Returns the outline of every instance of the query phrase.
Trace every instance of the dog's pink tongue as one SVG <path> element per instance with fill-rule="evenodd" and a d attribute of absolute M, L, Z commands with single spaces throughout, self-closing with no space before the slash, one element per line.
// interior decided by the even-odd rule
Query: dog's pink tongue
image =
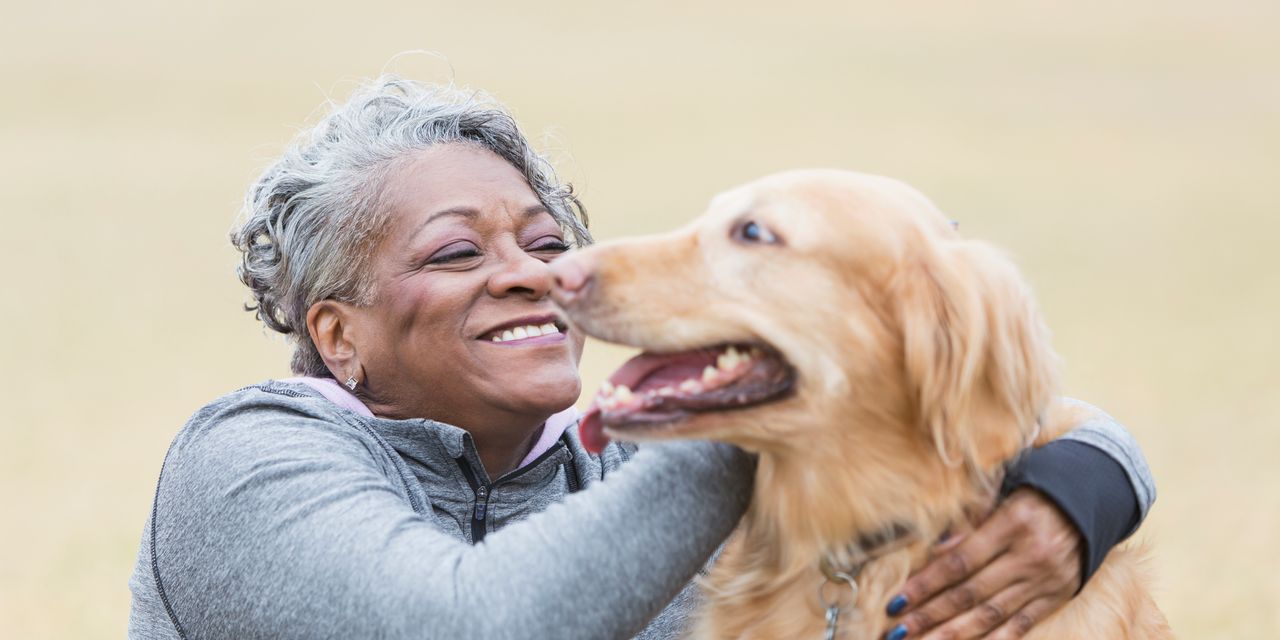
<path fill-rule="evenodd" d="M 583 416 L 579 424 L 579 436 L 584 447 L 589 453 L 598 454 L 609 444 L 609 439 L 603 432 L 603 425 L 600 408 L 592 406 Z"/>

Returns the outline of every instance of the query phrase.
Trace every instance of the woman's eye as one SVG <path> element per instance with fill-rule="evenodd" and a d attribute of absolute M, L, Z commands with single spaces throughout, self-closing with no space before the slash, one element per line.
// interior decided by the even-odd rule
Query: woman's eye
<path fill-rule="evenodd" d="M 427 261 L 428 264 L 446 264 L 480 256 L 479 250 L 473 246 L 468 244 L 461 246 L 452 246 L 434 254 Z"/>
<path fill-rule="evenodd" d="M 738 240 L 751 243 L 774 244 L 778 243 L 777 237 L 768 229 L 762 225 L 754 221 L 749 221 L 740 224 L 736 229 L 735 236 Z"/>
<path fill-rule="evenodd" d="M 549 239 L 551 240 L 536 243 L 527 251 L 534 252 L 543 252 L 562 253 L 572 248 L 562 240 L 558 239 Z"/>

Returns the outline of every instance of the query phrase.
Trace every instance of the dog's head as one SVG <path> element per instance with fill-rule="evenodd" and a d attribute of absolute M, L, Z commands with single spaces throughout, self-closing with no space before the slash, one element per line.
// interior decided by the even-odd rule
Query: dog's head
<path fill-rule="evenodd" d="M 904 466 L 941 461 L 985 471 L 1027 444 L 1055 385 L 1055 360 L 1027 288 L 1010 262 L 987 244 L 962 238 L 926 197 L 904 184 L 887 178 L 837 171 L 812 169 L 769 176 L 719 195 L 700 218 L 673 233 L 606 243 L 570 254 L 552 264 L 559 282 L 553 294 L 577 326 L 600 339 L 639 347 L 645 352 L 622 367 L 602 388 L 582 427 L 588 446 L 602 446 L 604 434 L 634 440 L 680 437 L 725 440 L 759 452 L 823 451 Z"/>

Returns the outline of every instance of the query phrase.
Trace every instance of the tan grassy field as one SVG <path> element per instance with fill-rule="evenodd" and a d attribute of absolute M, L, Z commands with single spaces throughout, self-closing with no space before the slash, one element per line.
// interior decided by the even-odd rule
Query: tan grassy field
<path fill-rule="evenodd" d="M 232 273 L 237 258 L 225 239 L 245 186 L 327 96 L 343 97 L 353 80 L 388 68 L 422 80 L 448 80 L 488 89 L 511 106 L 580 188 L 600 239 L 668 229 L 698 213 L 713 192 L 773 170 L 822 164 L 885 173 L 913 182 L 962 222 L 962 230 L 1009 247 L 1036 287 L 1067 364 L 1069 392 L 1103 406 L 1127 424 L 1143 444 L 1160 485 L 1160 499 L 1142 533 L 1156 548 L 1159 601 L 1183 638 L 1280 638 L 1280 330 L 1280 262 L 1272 248 L 1280 233 L 1280 2 L 880 2 L 875 9 L 844 2 L 608 4 L 335 2 L 89 3 L 66 4 L 6 3 L 0 31 L 0 212 L 7 241 L 0 263 L 6 281 L 0 315 L 1 487 L 0 638 L 106 638 L 123 636 L 129 603 L 127 581 L 158 468 L 169 438 L 201 403 L 244 384 L 286 373 L 287 349 L 238 308 L 246 296 Z M 619 361 L 622 352 L 595 344 L 583 364 L 588 389 Z M 396 52 L 435 49 L 450 60 L 412 54 L 387 63 Z"/>

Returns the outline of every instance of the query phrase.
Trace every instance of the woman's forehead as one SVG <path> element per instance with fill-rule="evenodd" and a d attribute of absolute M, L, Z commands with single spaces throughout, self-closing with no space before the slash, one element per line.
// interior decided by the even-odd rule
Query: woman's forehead
<path fill-rule="evenodd" d="M 395 219 L 393 223 L 403 232 L 411 232 L 443 222 L 464 223 L 472 225 L 500 223 L 521 226 L 544 217 L 552 222 L 550 214 L 520 172 L 504 159 L 488 150 L 462 145 L 441 145 L 418 153 L 391 173 L 384 186 L 384 195 Z"/>

